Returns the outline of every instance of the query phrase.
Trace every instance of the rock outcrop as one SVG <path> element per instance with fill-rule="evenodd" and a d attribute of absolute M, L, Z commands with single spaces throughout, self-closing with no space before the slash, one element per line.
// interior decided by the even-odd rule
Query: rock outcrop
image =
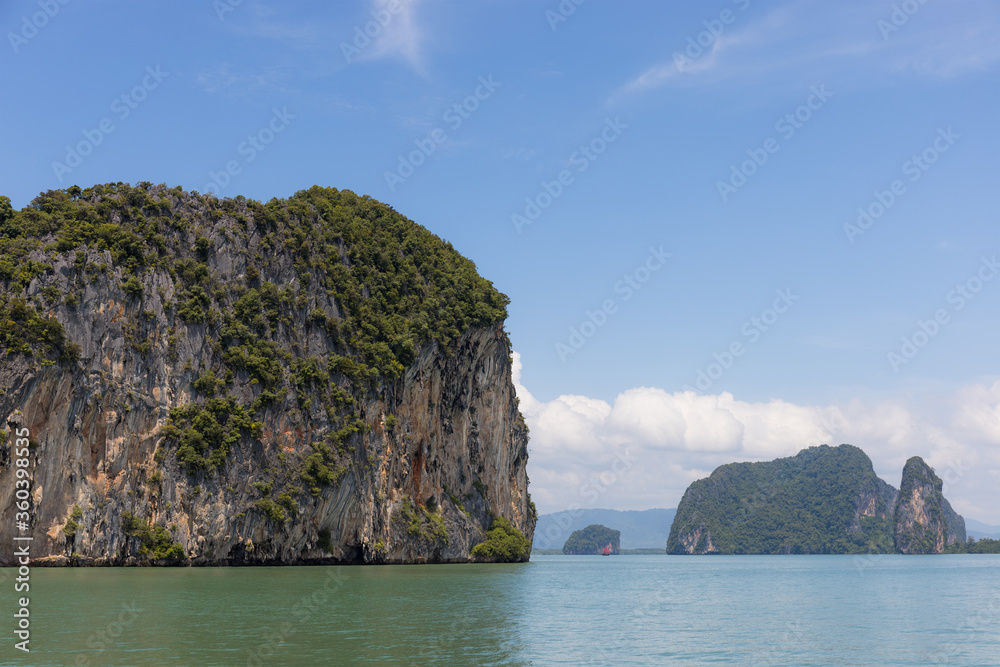
<path fill-rule="evenodd" d="M 965 539 L 964 519 L 955 513 L 941 494 L 941 481 L 918 456 L 907 463 L 900 492 L 876 476 L 869 457 L 852 445 L 824 446 L 808 448 L 794 457 L 759 463 L 735 463 L 718 467 L 710 477 L 690 484 L 679 504 L 667 544 L 668 553 L 683 554 L 940 553 L 949 545 Z"/>
<path fill-rule="evenodd" d="M 511 347 L 503 326 L 506 300 L 447 244 L 378 202 L 343 191 L 316 188 L 265 205 L 241 198 L 222 200 L 146 183 L 133 188 L 122 184 L 44 193 L 29 208 L 0 220 L 0 243 L 16 269 L 0 260 L 0 416 L 9 422 L 0 438 L 0 512 L 13 517 L 16 471 L 10 456 L 15 426 L 29 432 L 31 555 L 36 564 L 127 564 L 179 559 L 196 564 L 465 562 L 498 515 L 531 539 L 535 518 L 526 476 L 527 432 L 511 382 Z M 9 520 L 0 524 L 0 540 L 11 545 L 15 526 Z M 10 550 L 0 555 L 0 564 L 12 565 Z"/>
<path fill-rule="evenodd" d="M 942 553 L 948 545 L 965 543 L 966 537 L 964 519 L 954 511 L 942 493 L 943 482 L 920 457 L 912 457 L 905 464 L 899 493 L 895 505 L 894 520 L 896 549 L 903 554 L 925 554 Z"/>

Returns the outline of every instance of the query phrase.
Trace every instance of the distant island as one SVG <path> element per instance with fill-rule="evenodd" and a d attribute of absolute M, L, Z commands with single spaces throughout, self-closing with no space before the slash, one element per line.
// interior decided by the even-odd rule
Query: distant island
<path fill-rule="evenodd" d="M 620 531 L 612 529 L 602 525 L 595 524 L 573 532 L 567 540 L 563 547 L 563 553 L 567 555 L 616 555 L 620 553 Z"/>
<path fill-rule="evenodd" d="M 768 462 L 727 464 L 716 469 L 709 477 L 690 484 L 680 503 L 667 540 L 667 552 L 673 554 L 834 554 L 893 553 L 914 554 L 957 553 L 967 548 L 964 518 L 957 514 L 942 494 L 942 481 L 919 456 L 906 461 L 899 491 L 876 476 L 870 458 L 859 448 L 849 445 L 806 448 L 797 455 Z"/>
<path fill-rule="evenodd" d="M 574 508 L 551 513 L 540 514 L 534 531 L 533 550 L 539 552 L 554 550 L 559 553 L 565 541 L 572 532 L 593 524 L 611 526 L 621 531 L 620 541 L 622 553 L 635 551 L 664 552 L 664 547 L 676 509 L 655 508 L 643 510 L 621 510 L 594 508 Z"/>

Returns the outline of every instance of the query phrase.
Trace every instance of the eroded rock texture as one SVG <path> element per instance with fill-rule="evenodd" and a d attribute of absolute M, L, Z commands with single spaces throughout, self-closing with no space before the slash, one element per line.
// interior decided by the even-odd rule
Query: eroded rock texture
<path fill-rule="evenodd" d="M 48 194 L 0 224 L 10 252 L 30 273 L 0 272 L 6 349 L 0 346 L 0 418 L 9 420 L 0 453 L 0 512 L 13 517 L 16 469 L 10 455 L 18 427 L 30 431 L 32 556 L 37 562 L 91 564 L 140 563 L 184 554 L 194 564 L 463 562 L 497 516 L 503 516 L 530 539 L 535 526 L 526 473 L 528 434 L 512 387 L 510 344 L 502 325 L 505 300 L 445 243 L 383 205 L 349 192 L 317 188 L 266 206 L 240 198 L 222 201 L 159 186 L 117 186 Z M 51 321 L 60 323 L 65 337 L 53 343 L 35 330 Z M 9 545 L 16 525 L 0 522 L 0 540 Z M 463 263 L 460 273 L 441 268 L 442 261 Z M 30 344 L 18 351 L 14 338 L 23 333 Z M 0 563 L 13 563 L 7 549 Z"/>

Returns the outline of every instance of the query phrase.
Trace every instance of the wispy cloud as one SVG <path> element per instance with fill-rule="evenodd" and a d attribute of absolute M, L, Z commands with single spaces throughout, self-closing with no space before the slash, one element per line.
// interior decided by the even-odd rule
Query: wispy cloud
<path fill-rule="evenodd" d="M 622 89 L 623 93 L 635 93 L 658 87 L 668 82 L 671 78 L 685 74 L 694 75 L 711 69 L 716 66 L 718 52 L 723 48 L 724 40 L 718 40 L 712 45 L 710 53 L 689 64 L 681 58 L 664 63 L 655 65 L 624 85 Z"/>
<path fill-rule="evenodd" d="M 750 21 L 750 15 L 736 14 L 736 22 L 699 49 L 699 25 L 692 26 L 692 40 L 674 45 L 667 57 L 626 81 L 610 97 L 611 103 L 665 86 L 707 86 L 737 80 L 750 86 L 782 77 L 799 80 L 803 74 L 823 78 L 844 74 L 859 85 L 882 80 L 886 75 L 904 75 L 942 79 L 990 69 L 1000 62 L 1000 43 L 994 35 L 998 12 L 995 4 L 971 0 L 963 4 L 963 12 L 954 12 L 950 6 L 927 5 L 904 25 L 885 38 L 877 26 L 892 10 L 865 4 L 824 5 L 820 3 L 789 3 L 741 27 L 739 21 Z"/>
<path fill-rule="evenodd" d="M 376 59 L 388 57 L 402 57 L 417 73 L 425 74 L 425 66 L 422 48 L 424 37 L 424 32 L 417 18 L 417 8 L 420 0 L 373 0 L 372 13 L 390 12 L 390 7 L 397 10 L 390 18 L 365 55 L 363 59 Z"/>
<path fill-rule="evenodd" d="M 696 79 L 701 75 L 714 71 L 717 78 L 728 78 L 737 74 L 746 65 L 737 58 L 728 57 L 729 53 L 760 47 L 773 39 L 775 34 L 791 21 L 790 11 L 786 8 L 779 8 L 741 30 L 737 27 L 713 37 L 711 43 L 704 47 L 697 41 L 699 32 L 695 32 L 687 44 L 679 44 L 667 60 L 652 66 L 641 74 L 627 82 L 619 91 L 619 95 L 641 92 L 658 87 L 678 78 Z M 730 71 L 719 71 L 726 68 Z"/>
<path fill-rule="evenodd" d="M 399 58 L 421 74 L 425 74 L 425 54 L 426 32 L 418 17 L 419 0 L 372 0 L 363 11 L 349 10 L 348 15 L 353 17 L 330 21 L 318 16 L 303 22 L 300 13 L 255 5 L 242 16 L 245 20 L 226 22 L 227 29 L 252 37 L 280 41 L 293 50 L 337 54 L 324 63 L 323 57 L 310 65 L 315 69 L 339 69 L 353 62 L 372 61 L 390 58 Z M 351 50 L 351 56 L 345 63 L 344 48 Z"/>

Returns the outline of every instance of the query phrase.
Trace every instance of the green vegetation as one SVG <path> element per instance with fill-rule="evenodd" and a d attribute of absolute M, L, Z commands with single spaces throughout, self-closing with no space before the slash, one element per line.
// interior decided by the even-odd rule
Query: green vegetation
<path fill-rule="evenodd" d="M 471 515 L 459 498 L 453 494 L 448 491 L 447 486 L 444 490 L 446 495 L 451 503 L 466 515 L 466 516 L 471 518 Z"/>
<path fill-rule="evenodd" d="M 778 553 L 790 554 L 939 553 L 951 545 L 963 549 L 966 536 L 964 521 L 941 494 L 942 481 L 920 457 L 913 457 L 905 463 L 900 492 L 875 476 L 870 459 L 859 449 L 849 445 L 830 447 L 825 445 L 804 450 L 794 457 L 759 463 L 736 463 L 718 467 L 710 477 L 690 484 L 677 510 L 667 543 L 668 553 L 706 553 L 739 554 Z"/>
<path fill-rule="evenodd" d="M 163 525 L 152 525 L 147 521 L 126 511 L 122 513 L 122 525 L 125 532 L 129 537 L 137 539 L 139 543 L 138 554 L 154 561 L 165 560 L 170 560 L 174 561 L 186 558 L 186 553 L 181 544 L 174 542 L 170 533 Z"/>
<path fill-rule="evenodd" d="M 474 547 L 471 554 L 474 560 L 481 562 L 520 562 L 528 560 L 531 548 L 531 544 L 524 535 L 505 518 L 497 516 L 493 521 L 484 541 Z"/>
<path fill-rule="evenodd" d="M 77 530 L 81 526 L 77 521 L 83 517 L 83 511 L 78 505 L 74 505 L 73 509 L 63 529 L 64 534 L 68 537 L 71 537 L 75 535 Z"/>
<path fill-rule="evenodd" d="M 186 288 L 178 299 L 178 315 L 187 322 L 201 323 L 209 306 L 216 305 L 217 298 L 204 288 L 210 280 L 213 240 L 191 228 L 189 215 L 215 221 L 228 236 L 243 237 L 250 222 L 265 235 L 264 248 L 291 257 L 303 285 L 332 293 L 346 316 L 328 323 L 333 338 L 346 342 L 352 356 L 384 377 L 393 378 L 409 365 L 418 346 L 434 339 L 448 349 L 469 326 L 494 324 L 505 318 L 507 299 L 476 273 L 474 264 L 456 252 L 452 246 L 380 202 L 345 191 L 315 186 L 286 200 L 274 199 L 265 204 L 242 198 L 220 200 L 144 183 L 134 187 L 120 182 L 83 189 L 76 187 L 42 193 L 23 210 L 14 212 L 5 196 L 0 202 L 0 281 L 25 285 L 52 267 L 30 263 L 28 252 L 43 246 L 61 254 L 87 249 L 110 252 L 115 267 L 123 269 L 122 292 L 133 297 L 142 295 L 141 273 L 156 268 L 167 268 Z M 262 259 L 247 274 L 249 280 L 266 273 L 267 267 Z M 269 315 L 281 316 L 281 306 L 274 303 L 266 322 L 272 330 L 276 322 Z M 242 304 L 253 314 L 258 313 L 253 296 Z M 220 303 L 229 311 L 234 303 Z"/>
<path fill-rule="evenodd" d="M 275 524 L 282 527 L 288 520 L 288 516 L 284 507 L 268 498 L 264 498 L 256 501 L 253 506 Z"/>
<path fill-rule="evenodd" d="M 620 551 L 620 531 L 597 524 L 592 524 L 582 529 L 574 531 L 568 538 L 563 547 L 562 552 L 567 555 L 594 555 L 602 553 L 605 548 L 609 546 L 609 552 L 617 555 Z"/>
<path fill-rule="evenodd" d="M 944 553 L 953 554 L 996 554 L 1000 553 L 1000 540 L 988 538 L 982 538 L 977 541 L 970 536 L 966 542 L 959 542 L 949 545 L 946 549 Z"/>
<path fill-rule="evenodd" d="M 275 413 L 290 413 L 305 427 L 293 435 L 303 446 L 279 452 L 265 447 L 265 474 L 274 487 L 255 500 L 254 508 L 279 526 L 293 520 L 304 497 L 317 496 L 349 475 L 368 476 L 372 463 L 357 446 L 376 423 L 374 415 L 362 420 L 362 406 L 374 396 L 393 396 L 400 378 L 422 347 L 435 344 L 447 355 L 455 353 L 458 340 L 469 328 L 496 326 L 506 317 L 507 298 L 477 274 L 475 265 L 446 242 L 384 204 L 348 191 L 316 187 L 264 203 L 240 197 L 221 199 L 145 182 L 134 185 L 118 183 L 46 191 L 19 212 L 0 196 L 0 355 L 23 355 L 50 364 L 75 364 L 81 354 L 60 323 L 82 314 L 81 298 L 95 285 L 102 301 L 118 302 L 115 312 L 126 338 L 122 362 L 142 368 L 164 358 L 187 386 L 174 387 L 191 401 L 171 409 L 153 459 L 167 471 L 174 463 L 201 485 L 226 465 L 235 446 L 260 447 L 265 422 L 271 424 Z M 440 508 L 411 508 L 427 540 L 448 543 Z M 139 538 L 149 554 L 170 551 L 162 542 L 164 528 L 135 524 L 128 535 Z M 107 390 L 107 401 L 127 410 L 141 406 L 142 396 Z M 145 492 L 157 492 L 162 479 L 159 472 L 148 474 Z M 387 413 L 385 429 L 396 433 L 400 419 Z M 485 497 L 487 489 L 477 480 L 477 491 Z M 204 340 L 199 350 L 185 344 Z"/>
<path fill-rule="evenodd" d="M 181 466 L 190 474 L 203 470 L 211 474 L 224 463 L 230 447 L 242 437 L 260 437 L 262 425 L 260 421 L 253 421 L 250 412 L 231 398 L 209 398 L 203 406 L 193 403 L 171 409 L 168 421 L 159 431 L 167 443 L 177 445 L 176 457 Z"/>
<path fill-rule="evenodd" d="M 331 551 L 332 546 L 331 541 L 331 534 L 329 529 L 324 529 L 318 532 L 318 540 L 317 545 L 322 549 L 327 552 Z"/>
<path fill-rule="evenodd" d="M 124 293 L 132 297 L 141 297 L 143 293 L 143 288 L 141 284 L 135 276 L 130 276 L 121 284 L 121 288 Z"/>
<path fill-rule="evenodd" d="M 708 552 L 725 554 L 820 553 L 892 553 L 894 549 L 892 518 L 894 489 L 876 476 L 869 458 L 858 448 L 848 445 L 831 447 L 824 445 L 804 450 L 794 457 L 759 463 L 735 463 L 718 467 L 709 478 L 694 482 L 687 490 L 678 507 L 667 543 L 668 553 Z M 857 507 L 862 498 L 873 510 L 873 515 L 859 517 Z"/>
<path fill-rule="evenodd" d="M 345 460 L 352 452 L 347 443 L 352 435 L 356 433 L 362 433 L 367 430 L 367 426 L 361 419 L 355 419 L 342 428 L 328 434 L 325 440 L 312 442 L 313 452 L 304 461 L 300 477 L 313 496 L 319 496 L 323 486 L 336 485 L 348 471 L 347 464 L 337 465 L 337 461 Z"/>
<path fill-rule="evenodd" d="M 291 516 L 295 516 L 298 512 L 298 504 L 295 498 L 291 494 L 285 491 L 278 495 L 277 500 L 277 504 L 283 508 Z"/>
<path fill-rule="evenodd" d="M 41 316 L 27 299 L 26 288 L 36 277 L 53 275 L 51 265 L 28 256 L 42 248 L 53 258 L 61 254 L 72 259 L 70 281 L 79 285 L 113 276 L 122 302 L 144 298 L 153 273 L 166 274 L 174 281 L 172 299 L 162 287 L 156 289 L 166 307 L 172 354 L 186 326 L 205 326 L 221 355 L 212 368 L 192 380 L 199 395 L 211 399 L 228 373 L 245 373 L 255 382 L 257 406 L 241 405 L 250 414 L 282 394 L 285 387 L 295 387 L 301 408 L 343 411 L 361 394 L 397 379 L 422 345 L 435 341 L 449 354 L 460 335 L 473 326 L 491 326 L 505 319 L 508 299 L 476 273 L 475 265 L 439 238 L 382 203 L 347 191 L 316 187 L 264 203 L 239 197 L 222 200 L 143 182 L 135 186 L 119 183 L 46 191 L 20 211 L 13 210 L 7 197 L 0 198 L 0 338 L 6 354 L 36 354 L 62 364 L 75 361 L 79 353 L 56 320 Z M 193 433 L 171 439 L 184 468 L 191 472 L 220 465 L 227 449 L 224 437 L 205 444 Z M 223 239 L 248 239 L 253 231 L 254 244 L 235 244 L 248 260 L 243 280 L 223 278 L 212 263 Z M 322 358 L 304 358 L 287 340 L 308 329 L 321 331 L 330 353 Z M 337 474 L 321 451 L 305 471 L 315 489 L 334 480 Z M 136 331 L 134 349 L 145 356 L 152 350 L 142 331 Z M 297 278 L 293 285 L 273 272 L 276 265 L 291 266 Z M 60 293 L 56 285 L 44 285 L 44 298 L 53 299 Z M 78 303 L 78 296 L 67 296 L 65 307 Z M 386 426 L 392 431 L 397 418 L 389 416 Z M 222 453 L 213 459 L 204 455 L 209 451 Z M 325 294 L 335 310 L 320 301 Z"/>
<path fill-rule="evenodd" d="M 62 324 L 56 319 L 42 316 L 22 298 L 0 294 L 0 348 L 6 355 L 23 355 L 29 357 L 37 355 L 43 358 L 73 364 L 79 357 L 79 347 L 67 339 Z"/>
<path fill-rule="evenodd" d="M 436 508 L 420 507 L 415 508 L 408 497 L 404 497 L 400 510 L 400 517 L 410 535 L 432 543 L 437 542 L 445 545 L 449 544 L 449 536 L 442 516 Z"/>
<path fill-rule="evenodd" d="M 217 379 L 213 370 L 209 369 L 197 378 L 192 384 L 195 390 L 207 397 L 212 397 L 220 389 L 225 385 L 225 380 Z"/>

